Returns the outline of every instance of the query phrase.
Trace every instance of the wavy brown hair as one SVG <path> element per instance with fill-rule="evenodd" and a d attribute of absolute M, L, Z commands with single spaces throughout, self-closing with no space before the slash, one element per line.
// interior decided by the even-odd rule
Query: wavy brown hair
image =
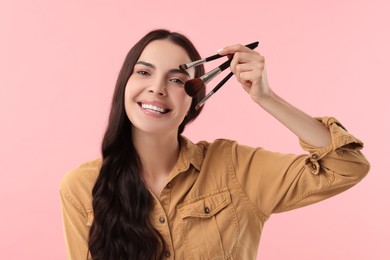
<path fill-rule="evenodd" d="M 107 128 L 105 132 L 102 144 L 102 156 L 103 160 L 99 175 L 92 191 L 94 218 L 90 231 L 88 246 L 93 260 L 124 260 L 135 259 L 139 260 L 162 259 L 166 248 L 166 244 L 162 236 L 153 226 L 149 218 L 153 203 L 152 197 L 144 183 L 141 174 L 142 167 L 139 155 L 133 144 L 131 136 L 132 125 L 125 112 L 124 95 L 127 82 L 139 57 L 146 46 L 154 40 L 166 39 L 184 48 L 192 61 L 200 59 L 200 55 L 188 38 L 179 33 L 162 30 L 154 30 L 147 34 L 132 47 L 125 59 L 117 80 L 115 89 Z M 184 119 L 178 130 L 179 136 L 183 131 L 185 126 L 199 115 L 201 109 L 195 111 L 195 105 L 206 95 L 204 90 L 193 98 L 189 113 Z M 204 66 L 198 66 L 195 70 L 195 78 L 204 74 Z"/>

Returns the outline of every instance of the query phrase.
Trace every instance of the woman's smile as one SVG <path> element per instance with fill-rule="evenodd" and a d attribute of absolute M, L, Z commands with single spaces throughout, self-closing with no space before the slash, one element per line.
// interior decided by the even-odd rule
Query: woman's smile
<path fill-rule="evenodd" d="M 163 117 L 173 110 L 168 108 L 165 104 L 159 101 L 141 101 L 136 103 L 138 104 L 138 105 L 145 114 L 150 116 L 159 118 L 162 117 Z"/>

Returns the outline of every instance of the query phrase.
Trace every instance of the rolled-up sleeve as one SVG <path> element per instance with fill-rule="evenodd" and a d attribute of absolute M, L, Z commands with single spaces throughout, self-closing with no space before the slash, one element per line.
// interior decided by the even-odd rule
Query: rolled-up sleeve
<path fill-rule="evenodd" d="M 236 144 L 232 145 L 232 158 L 236 176 L 247 197 L 261 213 L 267 216 L 273 213 L 281 212 L 305 206 L 325 199 L 344 191 L 353 186 L 366 176 L 369 170 L 369 163 L 361 152 L 363 143 L 348 132 L 342 124 L 332 117 L 317 118 L 330 130 L 332 143 L 325 147 L 314 147 L 300 140 L 301 147 L 308 153 L 300 155 L 275 153 L 261 148 L 253 148 Z"/>

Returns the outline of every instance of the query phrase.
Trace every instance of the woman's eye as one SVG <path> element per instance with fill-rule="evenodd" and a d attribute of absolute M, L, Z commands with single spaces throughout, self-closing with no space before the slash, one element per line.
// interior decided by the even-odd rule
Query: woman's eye
<path fill-rule="evenodd" d="M 177 78 L 172 78 L 170 81 L 176 84 L 183 85 L 185 84 L 185 81 L 181 79 Z"/>
<path fill-rule="evenodd" d="M 147 76 L 151 74 L 147 71 L 143 70 L 139 70 L 138 69 L 137 74 L 144 76 Z"/>

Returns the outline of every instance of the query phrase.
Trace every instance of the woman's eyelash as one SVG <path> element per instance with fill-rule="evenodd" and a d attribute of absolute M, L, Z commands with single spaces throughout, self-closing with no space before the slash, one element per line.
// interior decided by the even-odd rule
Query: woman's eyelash
<path fill-rule="evenodd" d="M 144 70 L 138 70 L 137 73 L 138 74 L 146 76 L 146 75 L 150 75 L 150 73 L 148 71 Z"/>
<path fill-rule="evenodd" d="M 168 80 L 176 84 L 183 85 L 185 84 L 185 80 L 184 80 L 180 78 L 174 77 L 176 78 L 172 78 Z M 149 76 L 151 75 L 149 71 L 141 69 L 137 70 L 134 72 L 142 76 Z"/>
<path fill-rule="evenodd" d="M 183 84 L 186 82 L 181 79 L 177 78 L 176 78 L 172 78 L 171 81 L 178 84 Z"/>

